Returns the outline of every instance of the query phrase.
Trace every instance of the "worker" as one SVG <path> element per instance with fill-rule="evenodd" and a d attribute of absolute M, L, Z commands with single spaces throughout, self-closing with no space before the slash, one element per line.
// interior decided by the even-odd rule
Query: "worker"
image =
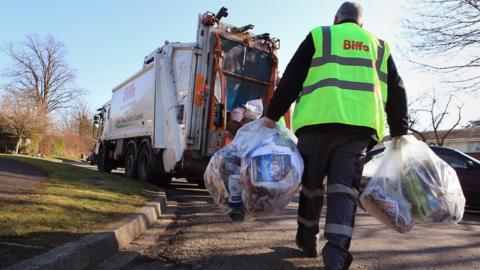
<path fill-rule="evenodd" d="M 327 241 L 321 252 L 326 269 L 347 269 L 354 258 L 349 251 L 357 205 L 358 188 L 363 168 L 362 158 L 367 150 L 383 138 L 385 129 L 385 110 L 391 137 L 395 140 L 407 133 L 407 100 L 403 83 L 396 69 L 388 44 L 363 28 L 362 7 L 356 3 L 344 2 L 335 14 L 334 25 L 319 27 L 312 30 L 301 44 L 286 68 L 283 77 L 270 102 L 266 115 L 262 120 L 263 127 L 275 128 L 275 122 L 289 109 L 292 103 L 296 101 L 293 117 L 293 128 L 298 138 L 298 147 L 305 164 L 300 195 L 297 222 L 296 244 L 307 256 L 316 257 L 320 254 L 318 246 L 319 220 L 324 199 L 323 177 L 327 175 L 327 204 L 326 223 L 323 234 Z"/>

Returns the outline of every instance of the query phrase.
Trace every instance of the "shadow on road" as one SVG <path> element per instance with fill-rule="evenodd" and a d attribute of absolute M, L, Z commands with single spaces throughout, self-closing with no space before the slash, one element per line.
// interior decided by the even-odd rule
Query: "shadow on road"
<path fill-rule="evenodd" d="M 0 269 L 7 266 L 28 258 L 36 256 L 46 252 L 53 248 L 80 238 L 87 234 L 63 232 L 59 231 L 60 232 L 38 232 L 27 234 L 22 236 L 8 235 L 0 237 Z"/>
<path fill-rule="evenodd" d="M 148 248 L 147 252 L 123 251 L 125 257 L 132 256 L 138 257 L 120 269 L 144 270 L 149 269 L 208 269 L 212 270 L 229 269 L 253 270 L 260 269 L 323 269 L 321 258 L 304 258 L 294 243 L 298 197 L 294 198 L 293 203 L 277 216 L 256 219 L 255 221 L 241 224 L 233 224 L 214 203 L 206 190 L 182 180 L 175 180 L 166 191 L 169 200 L 174 200 L 176 204 L 176 220 L 167 227 L 167 234 L 157 238 L 158 244 Z M 479 226 L 480 214 L 467 212 L 459 225 L 445 224 L 419 224 L 408 234 L 400 234 L 388 228 L 371 217 L 368 213 L 360 211 L 357 214 L 357 223 L 351 249 L 355 258 L 351 269 L 479 269 L 480 255 L 480 234 Z M 322 232 L 325 219 L 325 208 L 321 220 Z M 322 239 L 320 244 L 322 247 L 326 239 Z"/>

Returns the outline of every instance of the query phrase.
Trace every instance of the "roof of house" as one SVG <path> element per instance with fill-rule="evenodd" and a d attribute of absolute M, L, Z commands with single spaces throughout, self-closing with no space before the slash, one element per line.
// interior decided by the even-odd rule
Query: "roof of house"
<path fill-rule="evenodd" d="M 475 140 L 479 140 L 480 142 L 480 127 L 471 127 L 473 128 L 468 128 L 456 129 L 452 130 L 448 136 L 447 135 L 446 141 L 453 140 L 470 140 L 468 141 Z M 422 132 L 422 133 L 427 141 L 431 140 L 435 140 L 435 134 L 432 130 L 427 132 Z M 442 130 L 437 132 L 440 138 L 444 136 L 444 134 L 449 130 Z M 417 136 L 419 135 L 414 135 Z"/>

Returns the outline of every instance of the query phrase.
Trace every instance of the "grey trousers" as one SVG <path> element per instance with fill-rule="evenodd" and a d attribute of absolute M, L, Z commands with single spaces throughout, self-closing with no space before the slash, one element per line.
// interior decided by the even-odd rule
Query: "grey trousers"
<path fill-rule="evenodd" d="M 297 220 L 298 224 L 297 237 L 307 246 L 316 247 L 319 230 L 319 222 L 324 199 L 323 178 L 328 175 L 327 188 L 327 203 L 326 224 L 324 230 L 324 236 L 328 241 L 322 250 L 323 261 L 327 269 L 347 269 L 353 258 L 349 251 L 350 243 L 354 225 L 354 220 L 357 206 L 358 188 L 363 168 L 362 159 L 365 155 L 365 150 L 371 141 L 369 137 L 346 133 L 327 132 L 323 133 L 317 132 L 309 132 L 298 135 L 298 147 L 304 160 L 305 168 L 302 180 L 302 188 L 300 196 Z"/>

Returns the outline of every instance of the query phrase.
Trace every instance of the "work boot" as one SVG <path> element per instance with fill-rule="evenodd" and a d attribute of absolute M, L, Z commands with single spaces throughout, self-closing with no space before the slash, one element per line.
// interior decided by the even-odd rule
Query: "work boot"
<path fill-rule="evenodd" d="M 353 257 L 348 250 L 341 247 L 329 241 L 323 248 L 322 253 L 323 261 L 325 265 L 325 269 L 332 270 L 343 270 L 348 269 L 351 264 L 353 260 Z"/>
<path fill-rule="evenodd" d="M 243 208 L 239 207 L 240 208 L 232 208 L 232 210 L 229 214 L 230 217 L 233 223 L 240 223 L 244 221 L 244 218 L 245 214 Z"/>
<path fill-rule="evenodd" d="M 312 240 L 307 243 L 304 239 L 303 234 L 298 231 L 297 230 L 296 239 L 296 244 L 298 248 L 302 250 L 304 254 L 308 257 L 314 258 L 319 256 L 319 252 L 317 244 L 317 240 L 315 236 L 314 236 Z"/>

